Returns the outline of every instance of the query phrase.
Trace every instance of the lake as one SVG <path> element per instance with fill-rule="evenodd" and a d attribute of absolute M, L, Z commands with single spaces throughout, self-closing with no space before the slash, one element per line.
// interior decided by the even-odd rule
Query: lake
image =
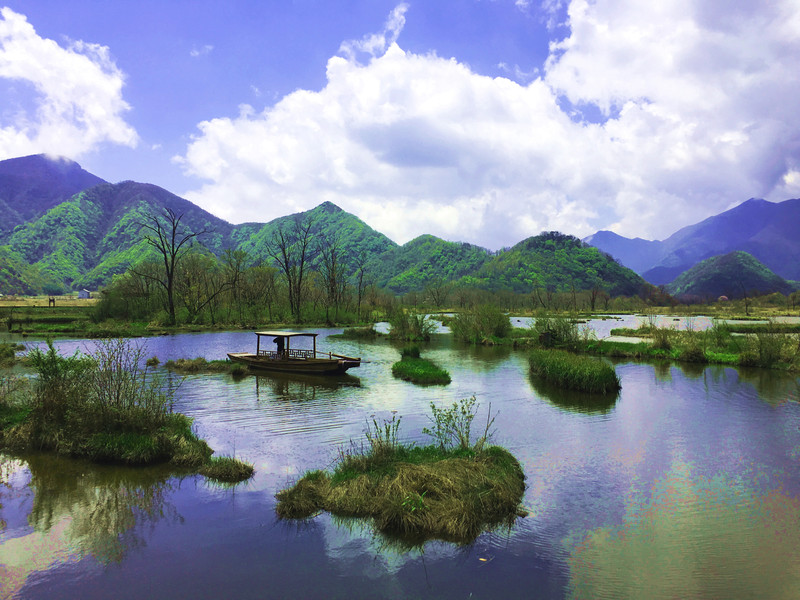
<path fill-rule="evenodd" d="M 391 378 L 390 365 L 400 358 L 397 347 L 384 340 L 366 343 L 326 338 L 335 329 L 319 329 L 318 348 L 367 360 L 344 377 L 248 376 L 236 381 L 228 375 L 192 375 L 179 384 L 175 409 L 194 418 L 196 431 L 220 454 L 232 454 L 256 464 L 255 478 L 234 488 L 215 486 L 200 476 L 177 477 L 162 468 L 128 469 L 38 455 L 0 459 L 0 598 L 442 598 L 800 598 L 800 379 L 773 371 L 626 362 L 615 364 L 623 386 L 619 396 L 599 398 L 545 388 L 529 378 L 525 353 L 508 349 L 461 346 L 444 334 L 421 346 L 422 353 L 450 371 L 453 382 L 447 386 L 421 387 Z M 522 463 L 528 481 L 523 503 L 530 514 L 509 528 L 486 532 L 467 548 L 436 541 L 406 552 L 375 534 L 366 521 L 338 519 L 324 513 L 304 522 L 281 522 L 276 519 L 274 494 L 311 469 L 330 467 L 342 445 L 362 441 L 367 419 L 402 415 L 400 438 L 424 444 L 430 403 L 445 404 L 474 394 L 481 403 L 480 421 L 489 405 L 497 413 L 494 441 L 508 448 Z M 224 358 L 226 352 L 250 350 L 256 342 L 251 332 L 174 335 L 147 339 L 147 356 Z M 64 353 L 91 347 L 91 341 L 63 340 L 57 344 Z M 608 320 L 608 329 L 628 324 Z"/>

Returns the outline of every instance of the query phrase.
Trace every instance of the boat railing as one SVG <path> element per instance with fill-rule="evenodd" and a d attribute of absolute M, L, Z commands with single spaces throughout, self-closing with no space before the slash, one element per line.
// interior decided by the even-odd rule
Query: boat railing
<path fill-rule="evenodd" d="M 314 358 L 314 350 L 298 349 L 291 349 L 286 351 L 280 352 L 269 350 L 260 350 L 258 353 L 259 356 L 272 360 L 299 359 L 307 359 Z"/>

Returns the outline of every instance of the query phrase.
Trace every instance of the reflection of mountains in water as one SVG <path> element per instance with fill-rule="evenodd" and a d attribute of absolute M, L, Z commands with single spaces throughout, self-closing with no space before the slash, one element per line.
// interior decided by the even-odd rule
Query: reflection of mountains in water
<path fill-rule="evenodd" d="M 259 397 L 263 391 L 267 391 L 282 399 L 299 400 L 312 400 L 316 398 L 318 390 L 328 392 L 342 388 L 355 387 L 361 387 L 361 378 L 347 374 L 329 376 L 286 373 L 275 372 L 267 374 L 260 373 L 254 376 L 256 384 L 256 392 Z"/>
<path fill-rule="evenodd" d="M 531 376 L 530 381 L 534 390 L 539 396 L 557 407 L 567 411 L 588 414 L 607 414 L 613 409 L 619 396 L 619 391 L 603 394 L 582 392 L 561 388 L 555 385 Z"/>

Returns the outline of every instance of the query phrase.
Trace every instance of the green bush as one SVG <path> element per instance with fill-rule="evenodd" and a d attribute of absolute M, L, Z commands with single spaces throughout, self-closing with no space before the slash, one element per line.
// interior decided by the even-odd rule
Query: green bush
<path fill-rule="evenodd" d="M 433 333 L 437 327 L 436 323 L 423 314 L 411 312 L 406 312 L 401 309 L 396 309 L 389 317 L 390 328 L 389 337 L 393 339 L 408 341 L 429 341 Z"/>
<path fill-rule="evenodd" d="M 459 340 L 474 343 L 480 343 L 490 339 L 500 339 L 508 337 L 512 329 L 509 317 L 497 306 L 485 304 L 476 307 L 472 310 L 459 313 L 453 317 L 449 324 L 454 337 Z"/>
<path fill-rule="evenodd" d="M 541 316 L 537 317 L 531 327 L 531 336 L 538 341 L 539 345 L 544 348 L 561 348 L 574 350 L 578 348 L 581 342 L 582 337 L 579 331 L 577 323 L 569 317 L 557 315 L 558 316 Z"/>

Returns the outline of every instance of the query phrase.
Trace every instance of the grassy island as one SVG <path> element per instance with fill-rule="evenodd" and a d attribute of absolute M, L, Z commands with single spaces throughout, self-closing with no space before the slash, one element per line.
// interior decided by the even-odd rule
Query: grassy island
<path fill-rule="evenodd" d="M 587 356 L 571 354 L 563 350 L 533 350 L 529 357 L 531 372 L 544 381 L 564 388 L 593 393 L 611 393 L 620 390 L 620 382 L 613 366 L 595 358 Z"/>
<path fill-rule="evenodd" d="M 192 359 L 182 358 L 174 360 L 170 360 L 165 363 L 164 367 L 168 370 L 184 375 L 202 373 L 229 373 L 235 376 L 245 375 L 248 371 L 247 366 L 240 363 L 234 363 L 228 359 L 222 360 L 208 360 L 203 357 L 199 357 Z"/>
<path fill-rule="evenodd" d="M 420 544 L 429 539 L 440 539 L 466 545 L 489 527 L 512 524 L 518 516 L 526 516 L 520 505 L 525 488 L 525 477 L 519 462 L 504 448 L 486 445 L 493 418 L 488 417 L 485 430 L 475 443 L 470 443 L 470 426 L 476 411 L 475 397 L 452 404 L 451 408 L 439 409 L 433 404 L 432 429 L 422 430 L 437 439 L 437 443 L 422 447 L 400 444 L 397 437 L 400 419 L 395 417 L 379 425 L 374 419 L 366 435 L 368 444 L 348 451 L 343 450 L 332 472 L 312 471 L 305 474 L 295 485 L 278 493 L 277 514 L 283 519 L 307 518 L 323 510 L 339 516 L 371 518 L 379 532 L 411 545 Z"/>
<path fill-rule="evenodd" d="M 140 366 L 143 362 L 143 347 L 121 339 L 100 341 L 94 354 L 61 357 L 50 343 L 46 352 L 34 348 L 28 355 L 28 363 L 39 373 L 36 379 L 0 375 L 0 447 L 18 451 L 47 450 L 63 455 L 87 458 L 97 462 L 112 462 L 133 465 L 168 463 L 178 468 L 198 470 L 208 477 L 227 482 L 245 480 L 253 474 L 252 465 L 228 457 L 212 458 L 212 449 L 193 433 L 191 419 L 172 410 L 173 395 L 159 377 Z"/>
<path fill-rule="evenodd" d="M 393 364 L 392 369 L 393 376 L 407 381 L 419 384 L 427 385 L 440 384 L 448 384 L 452 381 L 448 372 L 431 361 L 420 357 L 420 352 L 418 347 L 415 346 L 401 350 L 401 360 Z"/>

